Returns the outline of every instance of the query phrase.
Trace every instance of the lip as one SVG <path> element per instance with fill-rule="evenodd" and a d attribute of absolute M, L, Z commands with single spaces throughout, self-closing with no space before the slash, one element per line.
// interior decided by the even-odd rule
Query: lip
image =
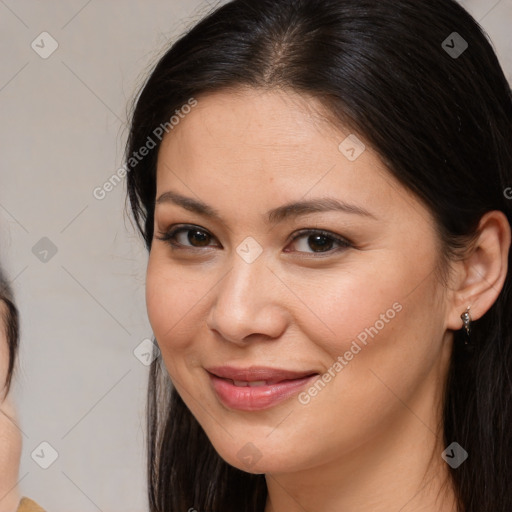
<path fill-rule="evenodd" d="M 222 403 L 229 408 L 247 411 L 254 411 L 266 409 L 274 406 L 297 393 L 320 374 L 311 370 L 299 371 L 272 368 L 260 366 L 253 366 L 246 368 L 238 368 L 226 366 L 207 368 L 212 388 Z M 234 380 L 250 382 L 267 381 L 266 384 L 259 384 L 251 386 L 238 386 L 234 384 Z"/>
<path fill-rule="evenodd" d="M 205 368 L 210 373 L 221 378 L 234 380 L 251 382 L 256 381 L 271 381 L 275 383 L 285 380 L 297 379 L 314 374 L 318 374 L 314 370 L 294 371 L 295 370 L 282 369 L 260 366 L 253 366 L 245 368 L 239 368 L 228 366 L 219 366 L 215 367 Z"/>

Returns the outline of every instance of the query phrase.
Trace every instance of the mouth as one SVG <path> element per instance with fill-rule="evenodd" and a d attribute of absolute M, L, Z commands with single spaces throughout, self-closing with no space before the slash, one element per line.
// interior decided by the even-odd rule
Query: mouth
<path fill-rule="evenodd" d="M 207 369 L 213 390 L 222 404 L 232 409 L 248 411 L 262 410 L 272 407 L 298 393 L 301 389 L 309 384 L 320 375 L 315 371 L 297 371 L 264 367 L 236 368 L 226 366 Z"/>
<path fill-rule="evenodd" d="M 236 386 L 239 387 L 257 387 L 269 385 L 274 384 L 276 384 L 280 382 L 284 382 L 287 380 L 279 381 L 268 381 L 264 380 L 258 381 L 241 381 L 229 379 L 224 379 L 230 381 Z"/>
<path fill-rule="evenodd" d="M 264 382 L 270 384 L 275 384 L 287 380 L 295 380 L 318 373 L 313 370 L 295 370 L 275 368 L 260 366 L 254 366 L 243 368 L 239 368 L 228 366 L 219 366 L 215 367 L 205 368 L 209 373 L 221 378 L 228 379 L 233 381 L 250 383 L 259 382 Z"/>

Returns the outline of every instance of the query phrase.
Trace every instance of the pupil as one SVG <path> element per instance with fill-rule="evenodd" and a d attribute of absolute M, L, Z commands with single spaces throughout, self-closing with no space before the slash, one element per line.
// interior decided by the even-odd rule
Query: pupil
<path fill-rule="evenodd" d="M 311 249 L 315 249 L 315 245 L 320 247 L 320 249 L 327 250 L 329 250 L 331 244 L 332 246 L 332 240 L 328 239 L 328 237 L 321 235 L 312 235 L 309 237 Z M 327 243 L 318 243 L 318 239 Z M 311 240 L 313 240 L 312 244 Z"/>
<path fill-rule="evenodd" d="M 197 231 L 190 231 L 188 236 L 189 242 L 194 246 L 194 242 L 193 238 L 196 237 L 196 241 L 199 241 L 198 245 L 208 245 L 208 241 L 209 235 L 200 231 L 195 230 Z M 201 243 L 204 242 L 206 243 Z"/>

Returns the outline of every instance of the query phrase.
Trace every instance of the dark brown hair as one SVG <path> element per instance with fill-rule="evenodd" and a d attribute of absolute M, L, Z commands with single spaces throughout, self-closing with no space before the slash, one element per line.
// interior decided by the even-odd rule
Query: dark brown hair
<path fill-rule="evenodd" d="M 18 349 L 19 339 L 19 324 L 18 311 L 14 301 L 13 293 L 10 285 L 2 269 L 0 267 L 0 302 L 3 303 L 2 312 L 2 328 L 4 328 L 8 346 L 9 358 L 8 369 L 4 385 L 5 396 L 10 388 L 14 372 L 16 358 Z"/>

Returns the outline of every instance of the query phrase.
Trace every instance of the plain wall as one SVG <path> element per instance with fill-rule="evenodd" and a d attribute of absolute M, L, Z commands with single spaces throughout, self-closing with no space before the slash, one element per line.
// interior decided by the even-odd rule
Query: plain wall
<path fill-rule="evenodd" d="M 103 185 L 121 166 L 126 133 L 127 107 L 141 82 L 167 41 L 182 33 L 212 7 L 206 2 L 179 0 L 145 2 L 133 0 L 117 1 L 79 0 L 67 1 L 5 0 L 0 2 L 0 149 L 0 258 L 13 284 L 22 320 L 20 364 L 13 390 L 23 434 L 23 449 L 20 473 L 20 490 L 52 512 L 83 511 L 125 512 L 146 510 L 144 412 L 148 368 L 132 353 L 140 343 L 151 335 L 144 299 L 146 252 L 125 210 L 125 183 L 120 183 L 101 200 L 94 197 L 93 190 Z M 468 0 L 463 3 L 489 33 L 509 79 L 512 75 L 512 0 Z M 58 42 L 58 49 L 45 60 L 30 46 L 35 39 L 39 53 L 52 49 L 48 36 L 37 37 L 45 30 Z M 52 450 L 41 442 L 50 443 L 59 456 L 47 470 L 37 464 L 51 461 Z"/>

